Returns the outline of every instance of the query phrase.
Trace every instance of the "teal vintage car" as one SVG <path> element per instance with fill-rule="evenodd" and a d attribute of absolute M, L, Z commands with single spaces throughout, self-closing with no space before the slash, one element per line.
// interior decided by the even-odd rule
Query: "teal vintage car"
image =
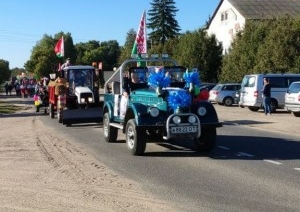
<path fill-rule="evenodd" d="M 132 155 L 140 155 L 144 154 L 147 142 L 157 142 L 166 141 L 175 138 L 192 138 L 195 151 L 211 151 L 215 146 L 217 138 L 216 128 L 222 126 L 218 119 L 217 114 L 212 104 L 206 100 L 202 100 L 196 99 L 190 88 L 190 84 L 185 81 L 187 74 L 186 68 L 179 66 L 173 59 L 166 57 L 155 57 L 135 58 L 126 60 L 105 83 L 105 87 L 103 113 L 103 131 L 106 142 L 116 142 L 119 129 L 126 135 L 126 143 L 129 150 Z"/>

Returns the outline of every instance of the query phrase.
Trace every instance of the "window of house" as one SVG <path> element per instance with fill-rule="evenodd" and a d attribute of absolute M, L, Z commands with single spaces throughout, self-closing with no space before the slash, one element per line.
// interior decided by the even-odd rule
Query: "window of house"
<path fill-rule="evenodd" d="M 222 13 L 221 14 L 221 21 L 224 21 L 228 19 L 228 12 L 227 11 Z"/>

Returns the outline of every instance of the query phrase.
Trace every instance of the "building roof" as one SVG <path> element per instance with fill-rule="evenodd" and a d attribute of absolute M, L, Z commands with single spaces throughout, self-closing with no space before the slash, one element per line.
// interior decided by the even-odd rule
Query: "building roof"
<path fill-rule="evenodd" d="M 232 4 L 240 13 L 240 14 L 244 16 L 245 19 L 269 19 L 277 17 L 282 17 L 287 15 L 291 17 L 294 17 L 299 16 L 300 18 L 300 0 L 228 0 L 228 2 Z M 214 17 L 216 16 L 217 12 L 224 1 L 225 0 L 220 0 L 220 2 L 217 7 L 214 13 L 209 22 L 209 26 Z"/>
<path fill-rule="evenodd" d="M 228 0 L 245 18 L 246 19 L 268 19 L 272 18 L 285 16 L 287 15 L 291 17 L 296 17 L 300 15 L 300 0 Z"/>

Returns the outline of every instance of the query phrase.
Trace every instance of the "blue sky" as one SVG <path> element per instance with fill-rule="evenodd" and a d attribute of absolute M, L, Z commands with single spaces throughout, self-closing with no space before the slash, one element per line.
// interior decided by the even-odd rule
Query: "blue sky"
<path fill-rule="evenodd" d="M 45 34 L 52 36 L 62 31 L 71 33 L 74 44 L 81 42 L 86 42 L 92 40 L 102 41 L 117 40 L 120 46 L 124 45 L 127 33 L 131 29 L 137 30 L 140 19 L 144 10 L 148 11 L 151 7 L 150 3 L 153 0 L 90 0 L 86 1 L 78 0 L 69 1 L 57 0 L 29 0 L 25 1 L 13 0 L 0 0 L 0 6 L 1 10 L 0 17 L 0 59 L 8 60 L 10 69 L 17 67 L 20 68 L 24 67 L 24 63 L 30 59 L 32 48 L 42 39 Z M 175 17 L 182 31 L 180 32 L 192 31 L 202 27 L 215 10 L 220 0 L 174 0 L 178 11 Z"/>

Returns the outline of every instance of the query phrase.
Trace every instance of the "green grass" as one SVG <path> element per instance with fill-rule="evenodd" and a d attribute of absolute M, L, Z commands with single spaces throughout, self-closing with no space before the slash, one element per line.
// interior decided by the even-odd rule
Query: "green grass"
<path fill-rule="evenodd" d="M 23 109 L 22 108 L 21 106 L 17 106 L 12 104 L 10 104 L 3 102 L 0 101 L 0 114 L 12 114 L 19 110 Z"/>

